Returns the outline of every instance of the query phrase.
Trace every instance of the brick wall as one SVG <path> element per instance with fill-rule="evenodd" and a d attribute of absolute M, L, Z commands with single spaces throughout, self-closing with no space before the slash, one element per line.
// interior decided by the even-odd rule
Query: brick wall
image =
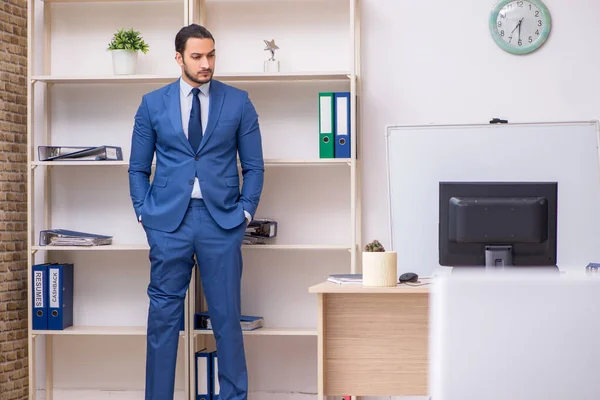
<path fill-rule="evenodd" d="M 27 0 L 0 0 L 0 7 L 0 400 L 17 400 L 26 399 L 28 394 L 27 307 L 27 247 L 26 240 L 27 218 L 26 175 L 27 69 Z"/>

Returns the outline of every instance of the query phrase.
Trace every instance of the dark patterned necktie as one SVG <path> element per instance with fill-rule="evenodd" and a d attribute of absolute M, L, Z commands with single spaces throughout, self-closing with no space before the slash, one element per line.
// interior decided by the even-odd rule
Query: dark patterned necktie
<path fill-rule="evenodd" d="M 192 88 L 193 97 L 192 108 L 190 114 L 188 129 L 188 140 L 194 152 L 197 151 L 202 138 L 202 126 L 200 106 L 199 93 L 200 92 L 199 88 Z"/>

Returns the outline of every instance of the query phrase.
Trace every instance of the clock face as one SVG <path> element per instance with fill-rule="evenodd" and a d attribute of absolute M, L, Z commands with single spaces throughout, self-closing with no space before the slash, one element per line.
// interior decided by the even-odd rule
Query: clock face
<path fill-rule="evenodd" d="M 530 53 L 538 49 L 547 39 L 550 31 L 551 25 L 550 13 L 544 4 L 539 0 L 502 0 L 495 7 L 491 14 L 489 23 L 492 36 L 495 41 L 502 49 L 513 54 L 525 54 Z"/>

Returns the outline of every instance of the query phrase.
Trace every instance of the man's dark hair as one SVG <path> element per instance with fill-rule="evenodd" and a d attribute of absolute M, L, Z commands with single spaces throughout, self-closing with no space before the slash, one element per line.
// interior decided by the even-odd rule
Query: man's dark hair
<path fill-rule="evenodd" d="M 204 27 L 200 25 L 196 24 L 191 24 L 180 29 L 175 38 L 175 50 L 183 55 L 186 45 L 188 38 L 212 39 L 215 43 L 215 41 L 211 33 Z"/>

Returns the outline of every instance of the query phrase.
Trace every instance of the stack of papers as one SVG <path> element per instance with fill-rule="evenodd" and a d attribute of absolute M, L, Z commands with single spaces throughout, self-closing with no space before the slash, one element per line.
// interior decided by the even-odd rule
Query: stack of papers
<path fill-rule="evenodd" d="M 256 245 L 267 244 L 266 239 L 257 237 L 249 237 L 247 236 L 243 239 L 242 244 L 247 245 Z"/>
<path fill-rule="evenodd" d="M 40 233 L 40 245 L 59 246 L 91 246 L 108 245 L 112 244 L 112 236 L 101 235 L 97 234 L 61 229 L 53 229 L 49 230 L 42 230 Z"/>
<path fill-rule="evenodd" d="M 240 320 L 241 324 L 242 330 L 252 330 L 256 329 L 264 327 L 263 326 L 263 318 L 259 317 L 248 317 L 242 316 Z M 207 329 L 212 329 L 211 321 L 209 317 L 207 320 Z"/>
<path fill-rule="evenodd" d="M 242 330 L 252 330 L 264 327 L 264 322 L 263 317 L 257 316 L 241 315 L 240 320 Z M 195 315 L 195 324 L 194 322 L 195 329 L 212 329 L 212 326 L 210 318 L 207 312 L 196 312 Z"/>
<path fill-rule="evenodd" d="M 38 157 L 40 161 L 53 161 L 57 160 L 64 161 L 74 160 L 81 161 L 122 161 L 123 159 L 121 147 L 115 146 L 104 146 L 84 146 L 80 147 L 70 146 L 38 146 Z"/>

